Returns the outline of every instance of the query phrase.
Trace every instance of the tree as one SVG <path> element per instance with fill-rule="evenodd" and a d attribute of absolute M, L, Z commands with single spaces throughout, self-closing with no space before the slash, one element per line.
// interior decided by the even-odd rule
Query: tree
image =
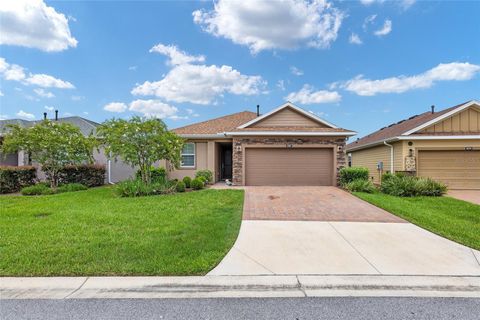
<path fill-rule="evenodd" d="M 12 153 L 22 149 L 29 154 L 31 160 L 40 164 L 48 179 L 52 188 L 58 187 L 58 173 L 65 165 L 74 165 L 93 161 L 93 151 L 96 145 L 96 140 L 93 136 L 85 137 L 78 127 L 72 125 L 67 123 L 61 123 L 54 121 L 45 120 L 36 124 L 32 127 L 22 127 L 18 125 L 9 125 L 7 134 L 4 137 L 2 148 L 2 153 Z"/>
<path fill-rule="evenodd" d="M 151 180 L 150 169 L 155 162 L 162 160 L 167 160 L 168 165 L 167 170 L 171 170 L 178 167 L 180 164 L 181 151 L 184 141 L 174 133 L 167 130 L 166 126 L 162 120 L 153 118 L 148 119 L 135 116 L 129 120 L 119 119 L 112 119 L 105 122 L 98 128 L 97 132 L 105 147 L 107 154 L 116 158 L 119 157 L 125 162 L 134 166 L 138 166 L 141 173 L 141 179 L 146 184 L 150 184 Z"/>

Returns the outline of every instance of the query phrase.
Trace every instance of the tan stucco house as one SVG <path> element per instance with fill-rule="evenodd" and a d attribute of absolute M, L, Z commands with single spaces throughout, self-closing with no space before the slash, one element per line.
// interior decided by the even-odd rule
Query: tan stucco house
<path fill-rule="evenodd" d="M 288 102 L 273 110 L 262 115 L 254 112 L 245 111 L 171 130 L 188 140 L 182 152 L 182 162 L 180 168 L 170 173 L 170 178 L 181 178 L 194 175 L 197 170 L 208 169 L 213 172 L 216 181 L 230 179 L 236 185 L 337 185 L 337 175 L 339 170 L 346 165 L 346 156 L 345 149 L 347 137 L 357 134 L 356 133 L 336 126 Z"/>
<path fill-rule="evenodd" d="M 414 116 L 383 128 L 347 145 L 347 152 L 351 166 L 367 167 L 374 182 L 379 183 L 381 174 L 385 172 L 408 172 L 417 176 L 428 177 L 444 182 L 452 189 L 480 189 L 480 101 L 470 101 L 435 113 L 433 106 L 430 111 Z"/>

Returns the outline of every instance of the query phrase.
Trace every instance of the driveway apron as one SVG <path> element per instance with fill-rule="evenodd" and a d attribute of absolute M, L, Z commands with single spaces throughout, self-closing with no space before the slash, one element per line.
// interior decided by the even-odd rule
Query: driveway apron
<path fill-rule="evenodd" d="M 254 275 L 299 274 L 348 275 L 356 274 L 409 275 L 467 275 L 480 276 L 479 252 L 433 234 L 363 201 L 344 191 L 334 187 L 246 187 L 243 220 L 239 235 L 232 249 L 209 275 Z"/>

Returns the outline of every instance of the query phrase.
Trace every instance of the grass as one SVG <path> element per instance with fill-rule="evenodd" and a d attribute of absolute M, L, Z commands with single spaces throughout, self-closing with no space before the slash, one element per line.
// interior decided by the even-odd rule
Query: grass
<path fill-rule="evenodd" d="M 405 198 L 387 195 L 380 193 L 369 194 L 357 192 L 353 194 L 366 201 L 432 232 L 475 249 L 480 250 L 480 205 L 474 204 L 448 197 L 417 197 Z"/>
<path fill-rule="evenodd" d="M 237 237 L 241 221 L 243 201 L 243 190 L 208 190 L 170 195 L 133 198 L 120 198 L 115 196 L 111 187 L 101 187 L 83 191 L 44 196 L 27 197 L 23 196 L 3 196 L 0 200 L 0 276 L 47 276 L 110 275 L 203 275 L 217 265 L 232 246 Z"/>

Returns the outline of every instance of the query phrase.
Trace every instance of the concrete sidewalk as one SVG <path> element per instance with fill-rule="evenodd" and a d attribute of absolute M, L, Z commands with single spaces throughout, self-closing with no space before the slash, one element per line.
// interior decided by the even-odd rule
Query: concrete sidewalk
<path fill-rule="evenodd" d="M 195 277 L 78 277 L 74 278 L 66 277 L 38 278 L 0 278 L 0 299 L 77 299 L 158 298 L 207 298 L 230 297 L 286 297 L 353 296 L 440 297 L 473 297 L 480 298 L 480 277 L 414 276 L 314 276 L 297 275 L 293 276 L 217 276 Z"/>

